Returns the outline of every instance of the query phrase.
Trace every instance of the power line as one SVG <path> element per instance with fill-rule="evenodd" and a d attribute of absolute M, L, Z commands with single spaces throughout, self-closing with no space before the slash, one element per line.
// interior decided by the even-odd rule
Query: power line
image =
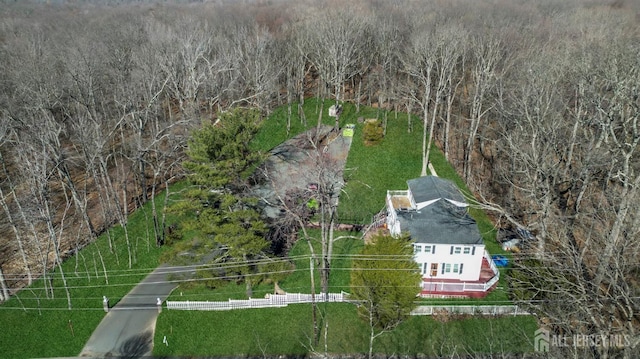
<path fill-rule="evenodd" d="M 233 263 L 240 263 L 254 265 L 273 263 L 282 263 L 302 259 L 308 259 L 309 255 L 300 255 L 292 257 L 271 258 L 247 261 L 228 261 L 220 263 L 208 263 L 189 265 L 180 265 L 139 269 L 125 269 L 107 270 L 107 274 L 111 277 L 122 277 L 138 275 L 147 275 L 158 269 L 157 274 L 165 274 L 189 272 L 195 269 L 205 269 L 208 267 L 215 268 Z M 99 278 L 104 277 L 104 270 L 98 269 L 98 275 L 93 271 L 65 271 L 65 273 L 74 274 L 79 278 L 89 275 Z M 3 277 L 6 279 L 12 279 L 12 277 L 20 279 L 24 278 L 26 272 L 18 274 L 8 274 Z M 31 272 L 33 276 L 44 276 L 44 272 L 35 273 Z M 54 270 L 45 273 L 48 274 L 54 274 L 59 272 Z"/>
<path fill-rule="evenodd" d="M 350 259 L 373 260 L 378 259 L 382 260 L 387 259 L 391 259 L 406 260 L 412 256 L 396 255 L 373 255 L 351 254 L 334 254 L 331 259 Z M 147 274 L 159 268 L 116 269 L 107 270 L 107 274 L 113 276 L 123 276 Z M 186 270 L 217 266 L 216 262 L 200 264 L 176 266 L 167 266 L 162 268 L 162 270 L 180 272 L 176 269 L 183 268 Z M 291 257 L 273 258 L 251 261 L 250 264 L 257 264 L 261 262 L 274 262 L 293 261 L 301 259 L 307 259 L 312 255 L 299 255 Z M 570 254 L 572 253 L 547 251 L 543 254 L 548 257 L 544 260 L 550 261 L 549 256 L 554 256 L 560 258 L 578 258 L 582 256 Z M 516 259 L 541 259 L 536 254 L 511 253 L 506 255 Z M 105 272 L 97 267 L 94 271 L 66 271 L 66 273 L 72 273 L 77 275 L 78 277 L 88 275 L 94 276 L 97 270 L 100 276 Z M 11 274 L 5 274 L 5 279 L 21 279 L 28 274 L 25 272 L 15 272 Z M 43 276 L 45 272 L 31 272 L 34 277 Z M 588 253 L 587 256 L 591 256 L 598 257 L 600 253 Z M 46 273 L 56 273 L 57 271 L 53 270 Z M 630 261 L 631 264 L 637 263 L 634 261 Z M 636 261 L 640 265 L 640 260 Z"/>
<path fill-rule="evenodd" d="M 297 260 L 305 260 L 311 258 L 311 254 L 303 254 L 290 257 L 272 258 L 265 258 L 248 262 L 242 261 L 234 261 L 219 263 L 209 263 L 193 265 L 171 266 L 164 267 L 154 274 L 165 275 L 191 273 L 198 270 L 215 270 L 222 271 L 243 268 L 250 264 L 254 265 L 267 264 L 290 263 Z M 176 284 L 203 281 L 236 279 L 242 277 L 251 277 L 275 274 L 289 274 L 297 272 L 305 272 L 309 269 L 305 267 L 299 268 L 250 274 L 223 275 L 207 277 L 169 280 L 160 280 L 152 282 L 146 282 L 145 284 Z M 333 256 L 333 260 L 380 261 L 388 261 L 392 260 L 405 261 L 414 257 L 412 255 L 373 255 L 351 254 L 338 254 Z M 81 289 L 111 287 L 132 287 L 140 283 L 140 281 L 133 282 L 91 285 L 87 284 L 67 286 L 67 289 Z M 122 277 L 142 275 L 148 275 L 150 269 L 129 269 L 108 271 L 107 275 L 111 277 Z M 66 277 L 72 281 L 83 281 L 87 279 L 79 274 L 85 274 L 100 281 L 103 275 L 88 271 L 86 272 L 74 272 L 78 277 Z M 405 269 L 391 268 L 367 268 L 359 270 L 376 271 L 414 271 L 418 269 L 409 268 Z M 47 289 L 62 290 L 66 287 L 56 286 L 58 287 L 26 287 L 31 291 L 41 291 Z M 352 267 L 338 267 L 332 266 L 331 271 L 353 271 Z M 570 268 L 554 268 L 554 272 L 561 272 L 574 273 Z M 75 297 L 74 300 L 96 299 L 94 297 Z M 41 300 L 41 298 L 33 298 L 25 297 L 21 300 Z M 25 288 L 12 288 L 10 290 L 26 289 Z"/>

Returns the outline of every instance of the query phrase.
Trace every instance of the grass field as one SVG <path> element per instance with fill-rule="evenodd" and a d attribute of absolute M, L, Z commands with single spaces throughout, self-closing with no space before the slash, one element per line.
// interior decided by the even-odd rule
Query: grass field
<path fill-rule="evenodd" d="M 346 185 L 341 194 L 338 210 L 341 222 L 369 223 L 373 215 L 383 208 L 387 189 L 406 189 L 406 180 L 420 176 L 422 131 L 418 130 L 408 133 L 407 129 L 408 123 L 406 114 L 389 115 L 386 136 L 380 144 L 373 146 L 366 146 L 363 140 L 362 131 L 364 124 L 358 122 L 358 118 L 375 118 L 378 114 L 377 109 L 362 107 L 358 114 L 354 104 L 345 103 L 340 118 L 341 127 L 349 123 L 355 124 L 354 135 L 344 174 Z M 286 107 L 277 108 L 266 121 L 252 144 L 254 149 L 266 152 L 282 142 L 305 130 L 317 125 L 318 115 L 316 111 L 319 107 L 315 99 L 307 99 L 304 108 L 307 119 L 307 127 L 294 112 L 291 121 L 291 130 L 288 136 L 286 130 L 287 116 Z M 323 123 L 333 125 L 336 121 L 326 115 L 330 101 L 325 101 Z"/>
<path fill-rule="evenodd" d="M 53 274 L 54 298 L 47 299 L 42 280 L 35 281 L 33 285 L 15 295 L 8 301 L 0 305 L 0 321 L 4 326 L 5 330 L 0 331 L 0 358 L 22 358 L 75 356 L 81 351 L 92 333 L 105 314 L 102 307 L 103 296 L 108 297 L 112 307 L 141 280 L 159 264 L 158 259 L 164 248 L 156 247 L 151 216 L 151 201 L 129 217 L 128 228 L 134 261 L 131 269 L 128 265 L 128 254 L 122 228 L 117 226 L 109 230 L 115 250 L 110 252 L 106 233 L 99 237 L 97 241 L 81 250 L 77 255 L 63 262 L 63 269 L 68 283 L 73 311 L 67 309 L 67 300 L 60 274 L 57 268 Z M 164 193 L 156 198 L 156 206 L 160 211 L 164 198 Z M 104 277 L 100 255 L 104 260 L 108 281 Z"/>
<path fill-rule="evenodd" d="M 340 119 L 342 127 L 348 123 L 355 124 L 355 131 L 345 170 L 345 186 L 341 194 L 338 210 L 340 222 L 367 224 L 371 221 L 372 216 L 384 208 L 387 190 L 403 190 L 407 188 L 406 180 L 420 176 L 422 139 L 421 122 L 417 117 L 411 118 L 413 130 L 409 132 L 409 121 L 406 113 L 388 113 L 387 118 L 386 134 L 381 143 L 371 146 L 365 145 L 362 134 L 364 123 L 359 123 L 358 118 L 382 118 L 383 112 L 373 108 L 363 107 L 357 112 L 354 104 L 345 103 Z M 316 99 L 307 99 L 303 108 L 308 122 L 306 127 L 294 111 L 291 120 L 290 131 L 287 135 L 287 106 L 277 108 L 264 123 L 252 144 L 254 149 L 266 152 L 282 142 L 317 124 L 319 105 Z M 503 251 L 501 247 L 496 241 L 496 229 L 485 212 L 472 206 L 469 213 L 476 221 L 489 254 L 502 254 L 510 258 L 510 254 Z M 439 176 L 453 181 L 467 196 L 473 196 L 464 182 L 453 167 L 445 158 L 442 152 L 434 145 L 431 151 L 430 160 Z M 470 300 L 454 300 L 455 303 L 468 304 L 510 303 L 506 291 L 505 269 L 501 269 L 501 278 L 496 289 L 485 298 Z M 327 116 L 327 108 L 332 102 L 326 101 L 322 118 L 324 124 L 333 125 L 335 120 Z M 425 300 L 425 303 L 440 303 L 440 300 Z"/>
<path fill-rule="evenodd" d="M 254 357 L 266 355 L 307 355 L 312 352 L 324 352 L 324 331 L 318 346 L 312 346 L 311 304 L 295 304 L 285 308 L 240 310 L 220 312 L 186 311 L 164 311 L 157 326 L 154 352 L 156 356 L 171 356 Z M 374 342 L 374 352 L 389 355 L 393 354 L 411 357 L 422 356 L 449 356 L 455 353 L 462 356 L 473 353 L 515 353 L 530 352 L 533 347 L 533 335 L 537 327 L 535 319 L 531 317 L 469 318 L 453 319 L 447 322 L 440 322 L 430 316 L 412 317 L 395 330 L 385 334 Z M 354 305 L 345 303 L 321 304 L 323 314 L 321 328 L 328 324 L 327 353 L 351 354 L 366 353 L 368 349 L 368 328 L 363 320 L 359 318 Z M 166 335 L 168 345 L 161 344 Z"/>

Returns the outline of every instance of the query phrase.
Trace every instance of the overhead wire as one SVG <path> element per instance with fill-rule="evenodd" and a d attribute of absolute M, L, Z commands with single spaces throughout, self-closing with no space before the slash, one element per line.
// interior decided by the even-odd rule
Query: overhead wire
<path fill-rule="evenodd" d="M 318 255 L 303 254 L 289 257 L 273 258 L 265 258 L 248 262 L 242 261 L 232 261 L 217 263 L 204 263 L 193 265 L 178 265 L 162 267 L 160 271 L 156 270 L 155 275 L 165 275 L 191 273 L 197 270 L 216 270 L 221 271 L 235 269 L 241 267 L 246 267 L 247 264 L 256 265 L 268 263 L 289 263 L 304 260 L 319 259 Z M 304 272 L 309 271 L 308 267 L 248 274 L 228 275 L 194 278 L 161 280 L 150 282 L 144 284 L 174 284 L 225 279 L 233 279 L 245 276 L 250 277 L 277 274 Z M 399 260 L 403 261 L 414 258 L 413 254 L 409 255 L 335 254 L 332 259 L 337 260 L 376 261 L 388 261 Z M 107 277 L 145 276 L 155 271 L 151 268 L 137 268 L 133 269 L 120 269 L 107 271 Z M 100 270 L 88 271 L 83 272 L 71 271 L 77 276 L 66 278 L 72 280 L 85 280 L 85 276 L 98 280 L 104 277 L 104 272 Z M 125 286 L 136 286 L 140 281 L 133 282 L 91 285 L 87 284 L 66 287 L 69 289 L 77 289 Z M 46 307 L 31 308 L 22 306 L 15 307 L 0 306 L 0 309 L 33 310 L 69 310 L 65 307 L 56 308 Z M 382 268 L 369 268 L 362 270 L 377 271 L 411 271 L 415 269 Z M 534 254 L 513 253 L 512 256 L 520 259 L 524 258 L 539 259 Z M 19 299 L 23 301 L 42 300 L 55 300 L 66 301 L 66 298 L 51 299 L 23 297 Z M 73 297 L 73 301 L 99 300 L 103 297 Z M 562 252 L 546 252 L 547 255 L 560 255 L 573 257 L 570 253 Z M 330 271 L 352 271 L 351 267 L 334 267 Z M 507 300 L 489 301 L 483 300 L 481 305 L 488 303 L 513 303 Z M 552 302 L 555 300 L 530 300 L 529 304 Z M 47 289 L 43 287 L 29 287 L 29 292 L 38 291 Z M 90 308 L 80 307 L 73 310 L 102 310 L 102 308 Z M 55 286 L 48 289 L 63 290 L 65 286 Z M 640 299 L 640 297 L 628 297 L 632 300 Z M 356 288 L 350 286 L 337 288 Z M 10 278 L 16 277 L 16 276 L 4 276 Z M 564 271 L 561 267 L 557 271 Z M 565 299 L 558 299 L 562 303 Z M 9 288 L 15 290 L 19 288 Z M 193 294 L 197 297 L 201 295 Z"/>
<path fill-rule="evenodd" d="M 297 260 L 310 259 L 312 255 L 298 255 L 291 257 L 284 257 L 276 259 L 270 258 L 251 261 L 247 262 L 243 261 L 231 261 L 219 263 L 208 263 L 192 265 L 170 266 L 162 267 L 160 271 L 156 271 L 155 274 L 174 274 L 176 275 L 193 272 L 195 270 L 222 270 L 242 267 L 248 265 L 258 265 L 268 263 L 290 263 Z M 396 260 L 403 261 L 413 257 L 410 255 L 373 255 L 351 254 L 338 254 L 333 256 L 334 260 L 346 259 L 350 260 L 367 261 L 385 261 Z M 147 269 L 125 269 L 123 270 L 111 270 L 107 271 L 107 277 L 121 277 L 144 276 L 148 275 L 154 271 Z M 84 280 L 88 275 L 92 279 L 98 280 L 104 277 L 104 271 L 99 270 L 97 276 L 95 271 L 76 272 L 76 271 L 71 272 L 75 277 L 66 276 L 68 280 Z M 564 272 L 573 273 L 572 268 L 565 266 L 553 269 L 557 272 Z M 115 286 L 134 285 L 140 281 L 113 284 L 108 286 Z M 16 273 L 12 276 L 5 275 L 5 279 L 10 280 L 14 278 L 21 279 Z M 331 270 L 351 270 L 352 268 L 331 267 Z M 68 288 L 96 287 L 89 285 L 76 285 Z M 399 270 L 396 268 L 384 268 L 382 269 L 367 269 L 370 270 Z M 533 259 L 538 259 L 532 255 L 524 258 Z M 40 287 L 30 287 L 33 289 L 44 289 Z M 58 272 L 52 271 L 49 274 Z M 14 290 L 18 288 L 8 288 Z M 102 284 L 98 286 L 106 286 Z"/>

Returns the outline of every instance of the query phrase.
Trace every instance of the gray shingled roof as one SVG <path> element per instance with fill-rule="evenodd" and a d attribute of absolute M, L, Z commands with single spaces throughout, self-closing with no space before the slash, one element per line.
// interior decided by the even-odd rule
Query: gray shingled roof
<path fill-rule="evenodd" d="M 460 202 L 466 203 L 466 201 L 457 187 L 453 182 L 436 176 L 425 176 L 413 179 L 407 181 L 408 186 L 412 193 L 415 201 L 417 203 L 434 200 L 440 198 L 445 198 Z"/>
<path fill-rule="evenodd" d="M 407 181 L 417 203 L 442 198 L 428 206 L 417 211 L 411 210 L 398 212 L 401 229 L 409 232 L 416 243 L 453 244 L 462 244 L 467 245 L 483 243 L 479 230 L 475 221 L 468 213 L 467 208 L 456 206 L 444 199 L 450 199 L 460 202 L 466 202 L 464 198 L 453 182 L 432 176 L 427 176 Z"/>

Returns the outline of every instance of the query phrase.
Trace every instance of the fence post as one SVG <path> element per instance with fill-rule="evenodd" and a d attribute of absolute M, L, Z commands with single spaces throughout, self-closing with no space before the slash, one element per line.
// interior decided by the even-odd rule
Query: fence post
<path fill-rule="evenodd" d="M 103 296 L 103 307 L 104 311 L 108 313 L 109 311 L 109 299 L 105 296 Z"/>
<path fill-rule="evenodd" d="M 157 298 L 156 304 L 157 306 L 158 313 L 161 313 L 162 309 L 162 300 L 161 302 L 160 298 Z"/>

